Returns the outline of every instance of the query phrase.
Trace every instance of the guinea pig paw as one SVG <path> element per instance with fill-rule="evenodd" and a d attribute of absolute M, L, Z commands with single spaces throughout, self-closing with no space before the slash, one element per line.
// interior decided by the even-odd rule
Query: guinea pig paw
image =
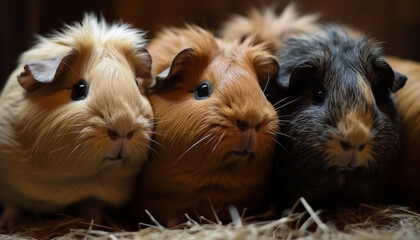
<path fill-rule="evenodd" d="M 19 221 L 21 214 L 22 213 L 20 209 L 14 205 L 5 205 L 4 210 L 0 218 L 0 231 L 5 230 L 9 232 L 16 226 L 18 221 Z"/>

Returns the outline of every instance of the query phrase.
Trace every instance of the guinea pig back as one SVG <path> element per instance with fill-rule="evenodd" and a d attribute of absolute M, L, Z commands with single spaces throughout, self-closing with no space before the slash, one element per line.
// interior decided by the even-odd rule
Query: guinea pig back
<path fill-rule="evenodd" d="M 248 16 L 244 16 L 238 15 L 234 16 L 229 20 L 224 23 L 220 32 L 220 36 L 224 39 L 228 40 L 243 39 L 250 36 L 255 36 L 254 42 L 268 44 L 270 50 L 273 54 L 283 47 L 285 39 L 294 36 L 296 37 L 305 33 L 314 33 L 320 30 L 320 25 L 318 22 L 319 14 L 310 14 L 302 15 L 299 13 L 295 4 L 291 3 L 285 7 L 281 14 L 277 14 L 275 7 L 267 7 L 261 10 L 254 8 L 250 9 Z"/>
<path fill-rule="evenodd" d="M 153 115 L 151 106 L 146 97 L 140 93 L 151 83 L 151 60 L 146 48 L 143 33 L 124 24 L 108 24 L 92 15 L 86 15 L 83 21 L 67 26 L 61 31 L 47 37 L 40 37 L 34 47 L 22 54 L 17 69 L 12 73 L 3 90 L 0 99 L 0 200 L 6 207 L 0 224 L 7 222 L 7 209 L 23 208 L 27 210 L 41 212 L 58 209 L 86 198 L 96 198 L 117 206 L 128 200 L 132 192 L 135 177 L 148 156 L 149 141 L 153 130 Z"/>
<path fill-rule="evenodd" d="M 217 216 L 223 221 L 231 221 L 228 211 L 229 206 L 235 207 L 241 212 L 246 208 L 246 215 L 255 213 L 264 197 L 269 183 L 275 137 L 278 127 L 277 116 L 273 107 L 267 100 L 262 90 L 269 80 L 278 73 L 278 65 L 275 57 L 269 54 L 262 45 L 251 46 L 250 41 L 229 43 L 215 38 L 210 32 L 194 26 L 178 29 L 166 29 L 152 41 L 148 49 L 153 59 L 152 74 L 157 75 L 155 86 L 151 89 L 150 100 L 154 110 L 156 122 L 156 134 L 152 146 L 154 150 L 140 175 L 138 188 L 133 203 L 137 215 L 144 221 L 150 220 L 145 214 L 146 209 L 162 224 L 169 225 L 186 221 L 185 214 L 194 217 L 198 215 L 213 219 Z"/>
<path fill-rule="evenodd" d="M 279 146 L 277 152 L 281 155 L 278 173 L 278 181 L 281 186 L 278 190 L 289 208 L 300 196 L 304 197 L 316 206 L 320 204 L 327 207 L 332 203 L 354 204 L 380 200 L 384 189 L 394 169 L 400 146 L 400 122 L 395 106 L 393 93 L 403 87 L 407 78 L 401 74 L 395 73 L 385 60 L 378 44 L 363 37 L 354 40 L 340 26 L 326 26 L 324 30 L 318 34 L 310 34 L 300 38 L 290 38 L 280 52 L 279 61 L 281 66 L 278 83 L 287 93 L 287 97 L 274 91 L 270 93 L 271 101 L 280 103 L 285 106 L 281 108 L 282 133 L 279 140 L 288 152 Z"/>
<path fill-rule="evenodd" d="M 420 183 L 419 179 L 420 171 L 420 163 L 419 159 L 420 153 L 420 105 L 418 100 L 420 96 L 420 63 L 408 60 L 405 60 L 393 57 L 387 57 L 387 60 L 394 69 L 407 76 L 409 80 L 407 82 L 406 86 L 396 93 L 398 111 L 401 117 L 402 123 L 402 147 L 399 161 L 395 176 L 392 183 L 399 193 L 396 200 L 398 204 L 406 204 L 407 199 L 411 207 L 417 210 L 420 210 Z"/>

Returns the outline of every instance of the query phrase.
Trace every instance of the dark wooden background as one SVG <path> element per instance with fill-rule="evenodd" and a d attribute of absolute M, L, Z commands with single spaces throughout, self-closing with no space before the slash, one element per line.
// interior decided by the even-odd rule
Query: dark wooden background
<path fill-rule="evenodd" d="M 72 0 L 68 1 L 46 0 L 0 0 L 0 88 L 16 65 L 19 54 L 29 48 L 34 41 L 34 35 L 51 33 L 53 29 L 59 28 L 65 23 L 69 23 L 81 19 L 84 12 L 95 12 L 104 16 L 109 20 L 123 20 L 130 23 L 134 26 L 149 31 L 149 37 L 153 37 L 156 30 L 163 26 L 179 26 L 186 22 L 191 22 L 215 30 L 234 13 L 246 14 L 250 6 L 265 6 L 269 4 L 275 4 L 280 11 L 290 1 L 284 0 L 147 0 Z M 301 13 L 321 12 L 323 21 L 331 21 L 350 25 L 383 42 L 387 54 L 420 61 L 420 1 L 416 0 L 295 0 Z"/>

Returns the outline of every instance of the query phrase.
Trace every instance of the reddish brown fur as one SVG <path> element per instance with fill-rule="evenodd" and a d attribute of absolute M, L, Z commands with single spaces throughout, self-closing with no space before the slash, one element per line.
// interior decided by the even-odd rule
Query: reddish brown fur
<path fill-rule="evenodd" d="M 211 33 L 197 27 L 191 26 L 183 29 L 167 29 L 150 43 L 149 50 L 153 59 L 152 74 L 156 75 L 168 67 L 176 54 L 184 48 L 191 47 L 196 50 L 197 59 L 188 62 L 184 68 L 183 80 L 175 82 L 169 91 L 156 91 L 149 96 L 153 107 L 157 123 L 155 140 L 157 143 L 152 146 L 155 150 L 140 176 L 138 190 L 135 199 L 137 213 L 144 215 L 144 209 L 148 209 L 161 223 L 167 224 L 174 221 L 178 222 L 184 220 L 184 212 L 192 216 L 197 213 L 208 218 L 214 218 L 213 206 L 219 217 L 226 221 L 231 219 L 227 212 L 228 205 L 233 205 L 241 211 L 246 207 L 248 215 L 255 213 L 265 194 L 269 181 L 275 134 L 278 130 L 276 113 L 273 107 L 266 99 L 260 87 L 266 84 L 268 73 L 275 74 L 278 70 L 274 57 L 267 52 L 262 45 L 250 46 L 250 40 L 242 44 L 224 42 L 213 37 Z M 236 124 L 236 120 L 246 120 L 251 127 L 261 123 L 261 128 L 257 133 L 254 157 L 237 159 L 229 152 L 237 146 L 241 133 Z M 195 100 L 192 93 L 198 84 L 204 80 L 210 81 L 214 87 L 213 93 L 208 99 Z M 259 83 L 257 76 L 265 76 Z"/>

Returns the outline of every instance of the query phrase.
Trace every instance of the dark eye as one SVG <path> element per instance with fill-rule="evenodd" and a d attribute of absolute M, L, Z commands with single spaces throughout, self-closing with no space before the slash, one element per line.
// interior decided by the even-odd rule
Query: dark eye
<path fill-rule="evenodd" d="M 81 100 L 85 99 L 88 93 L 88 87 L 87 82 L 83 79 L 81 80 L 79 80 L 75 85 L 74 83 L 71 95 L 71 98 L 74 100 Z"/>
<path fill-rule="evenodd" d="M 200 100 L 208 98 L 211 95 L 212 91 L 212 86 L 210 82 L 208 81 L 204 81 L 206 82 L 203 82 L 195 89 L 194 94 L 195 99 Z"/>
<path fill-rule="evenodd" d="M 323 103 L 325 98 L 325 92 L 322 90 L 316 90 L 314 94 L 313 101 L 315 105 L 319 105 Z"/>

